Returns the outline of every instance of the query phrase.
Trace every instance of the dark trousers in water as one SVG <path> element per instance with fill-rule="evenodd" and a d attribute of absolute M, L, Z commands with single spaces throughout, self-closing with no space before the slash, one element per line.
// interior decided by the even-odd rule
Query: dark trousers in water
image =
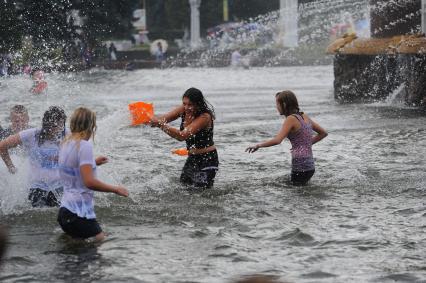
<path fill-rule="evenodd" d="M 59 207 L 60 205 L 60 200 L 63 192 L 63 188 L 59 188 L 55 189 L 52 191 L 47 191 L 37 188 L 31 188 L 29 194 L 28 198 L 31 202 L 32 207 Z"/>
<path fill-rule="evenodd" d="M 215 150 L 205 154 L 193 155 L 189 155 L 186 161 L 181 173 L 180 180 L 183 184 L 190 185 L 199 188 L 209 188 L 213 186 L 216 173 L 219 164 L 217 151 Z"/>
<path fill-rule="evenodd" d="M 57 220 L 61 227 L 63 231 L 72 237 L 75 238 L 87 239 L 95 236 L 102 232 L 102 230 L 99 224 L 96 219 L 88 219 L 83 217 L 79 217 L 77 214 L 73 213 L 66 208 L 62 206 L 59 210 Z"/>
<path fill-rule="evenodd" d="M 311 170 L 309 171 L 300 171 L 302 172 L 292 171 L 291 174 L 291 183 L 294 185 L 304 185 L 311 179 L 315 172 L 315 170 Z"/>

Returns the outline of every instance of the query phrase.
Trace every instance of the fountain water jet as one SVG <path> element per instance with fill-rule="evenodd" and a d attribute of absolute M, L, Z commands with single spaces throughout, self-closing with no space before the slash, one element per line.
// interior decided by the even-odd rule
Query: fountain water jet
<path fill-rule="evenodd" d="M 410 105 L 425 105 L 426 69 L 426 38 L 421 34 L 422 12 L 421 0 L 397 1 L 370 0 L 371 33 L 372 38 L 368 39 L 356 38 L 356 35 L 347 35 L 337 40 L 328 47 L 328 53 L 335 54 L 334 61 L 334 71 L 335 75 L 334 90 L 336 100 L 343 102 L 365 102 L 383 100 L 391 93 L 401 85 L 405 85 L 403 92 L 403 100 Z"/>

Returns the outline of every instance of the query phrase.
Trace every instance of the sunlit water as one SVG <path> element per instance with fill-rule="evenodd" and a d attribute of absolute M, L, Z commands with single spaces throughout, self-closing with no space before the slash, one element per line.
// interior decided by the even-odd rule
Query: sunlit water
<path fill-rule="evenodd" d="M 108 234 L 108 240 L 100 246 L 72 242 L 64 236 L 56 221 L 57 209 L 32 209 L 26 201 L 25 162 L 19 155 L 13 155 L 19 170 L 18 175 L 10 176 L 4 165 L 0 164 L 1 220 L 9 226 L 11 244 L 1 271 L 0 280 L 8 282 L 120 282 L 228 282 L 245 274 L 261 273 L 278 275 L 284 280 L 296 282 L 419 282 L 426 279 L 425 241 L 426 221 L 425 182 L 426 132 L 425 114 L 421 111 L 387 103 L 340 105 L 333 100 L 332 91 L 333 78 L 331 66 L 239 70 L 231 69 L 190 69 L 144 70 L 130 72 L 98 70 L 84 73 L 48 74 L 49 89 L 47 96 L 31 96 L 28 92 L 32 82 L 26 76 L 2 79 L 0 89 L 0 122 L 5 127 L 9 108 L 18 103 L 28 106 L 32 125 L 39 126 L 42 114 L 50 105 L 62 105 L 69 116 L 79 104 L 95 109 L 100 120 L 95 142 L 96 153 L 107 155 L 111 162 L 99 169 L 101 179 L 114 183 L 121 183 L 129 188 L 131 195 L 128 199 L 96 192 L 96 211 L 102 227 Z M 133 101 L 154 102 L 157 114 L 179 105 L 182 93 L 191 86 L 200 88 L 216 109 L 215 137 L 220 159 L 220 168 L 214 188 L 204 193 L 189 193 L 177 182 L 185 159 L 171 155 L 170 150 L 184 145 L 169 138 L 158 129 L 128 127 L 127 104 Z M 308 187 L 293 187 L 287 181 L 290 167 L 289 142 L 251 154 L 243 152 L 247 146 L 274 136 L 283 122 L 275 110 L 274 93 L 284 89 L 294 90 L 304 111 L 329 131 L 329 136 L 314 147 L 317 171 Z"/>

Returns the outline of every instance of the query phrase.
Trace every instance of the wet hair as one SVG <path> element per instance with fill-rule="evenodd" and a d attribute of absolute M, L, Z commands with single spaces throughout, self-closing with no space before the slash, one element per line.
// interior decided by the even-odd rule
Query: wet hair
<path fill-rule="evenodd" d="M 296 114 L 300 112 L 299 105 L 296 96 L 292 91 L 287 90 L 285 91 L 281 91 L 276 94 L 276 98 L 278 102 L 281 106 L 285 116 L 290 116 L 288 115 Z"/>
<path fill-rule="evenodd" d="M 197 117 L 202 114 L 207 112 L 211 116 L 213 120 L 215 119 L 215 115 L 214 108 L 204 97 L 202 93 L 199 89 L 195 88 L 190 88 L 183 93 L 183 98 L 188 98 L 196 107 L 195 117 Z"/>
<path fill-rule="evenodd" d="M 88 136 L 94 139 L 94 135 L 97 127 L 96 124 L 96 113 L 91 110 L 87 108 L 83 107 L 78 107 L 74 112 L 71 117 L 70 124 L 70 129 L 72 134 L 80 134 L 80 137 L 83 138 Z"/>
<path fill-rule="evenodd" d="M 60 126 L 58 123 L 61 122 L 63 127 L 63 131 L 62 135 L 64 138 L 65 134 L 65 127 L 66 115 L 63 109 L 59 107 L 55 106 L 52 106 L 44 113 L 42 121 L 42 127 L 40 132 L 38 135 L 38 144 L 40 145 L 44 143 L 47 139 L 52 139 L 53 137 L 53 131 L 56 127 Z"/>
<path fill-rule="evenodd" d="M 12 113 L 19 114 L 28 114 L 28 112 L 25 106 L 21 105 L 15 105 L 11 108 L 10 112 Z"/>

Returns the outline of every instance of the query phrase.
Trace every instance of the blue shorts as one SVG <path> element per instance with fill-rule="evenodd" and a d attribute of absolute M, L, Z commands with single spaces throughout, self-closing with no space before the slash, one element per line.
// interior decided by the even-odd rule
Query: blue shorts
<path fill-rule="evenodd" d="M 61 227 L 64 232 L 74 238 L 82 238 L 84 239 L 96 236 L 97 235 L 102 232 L 102 230 L 99 224 L 96 219 L 89 219 L 80 217 L 70 211 L 66 207 L 61 207 L 59 211 L 57 220 Z"/>

